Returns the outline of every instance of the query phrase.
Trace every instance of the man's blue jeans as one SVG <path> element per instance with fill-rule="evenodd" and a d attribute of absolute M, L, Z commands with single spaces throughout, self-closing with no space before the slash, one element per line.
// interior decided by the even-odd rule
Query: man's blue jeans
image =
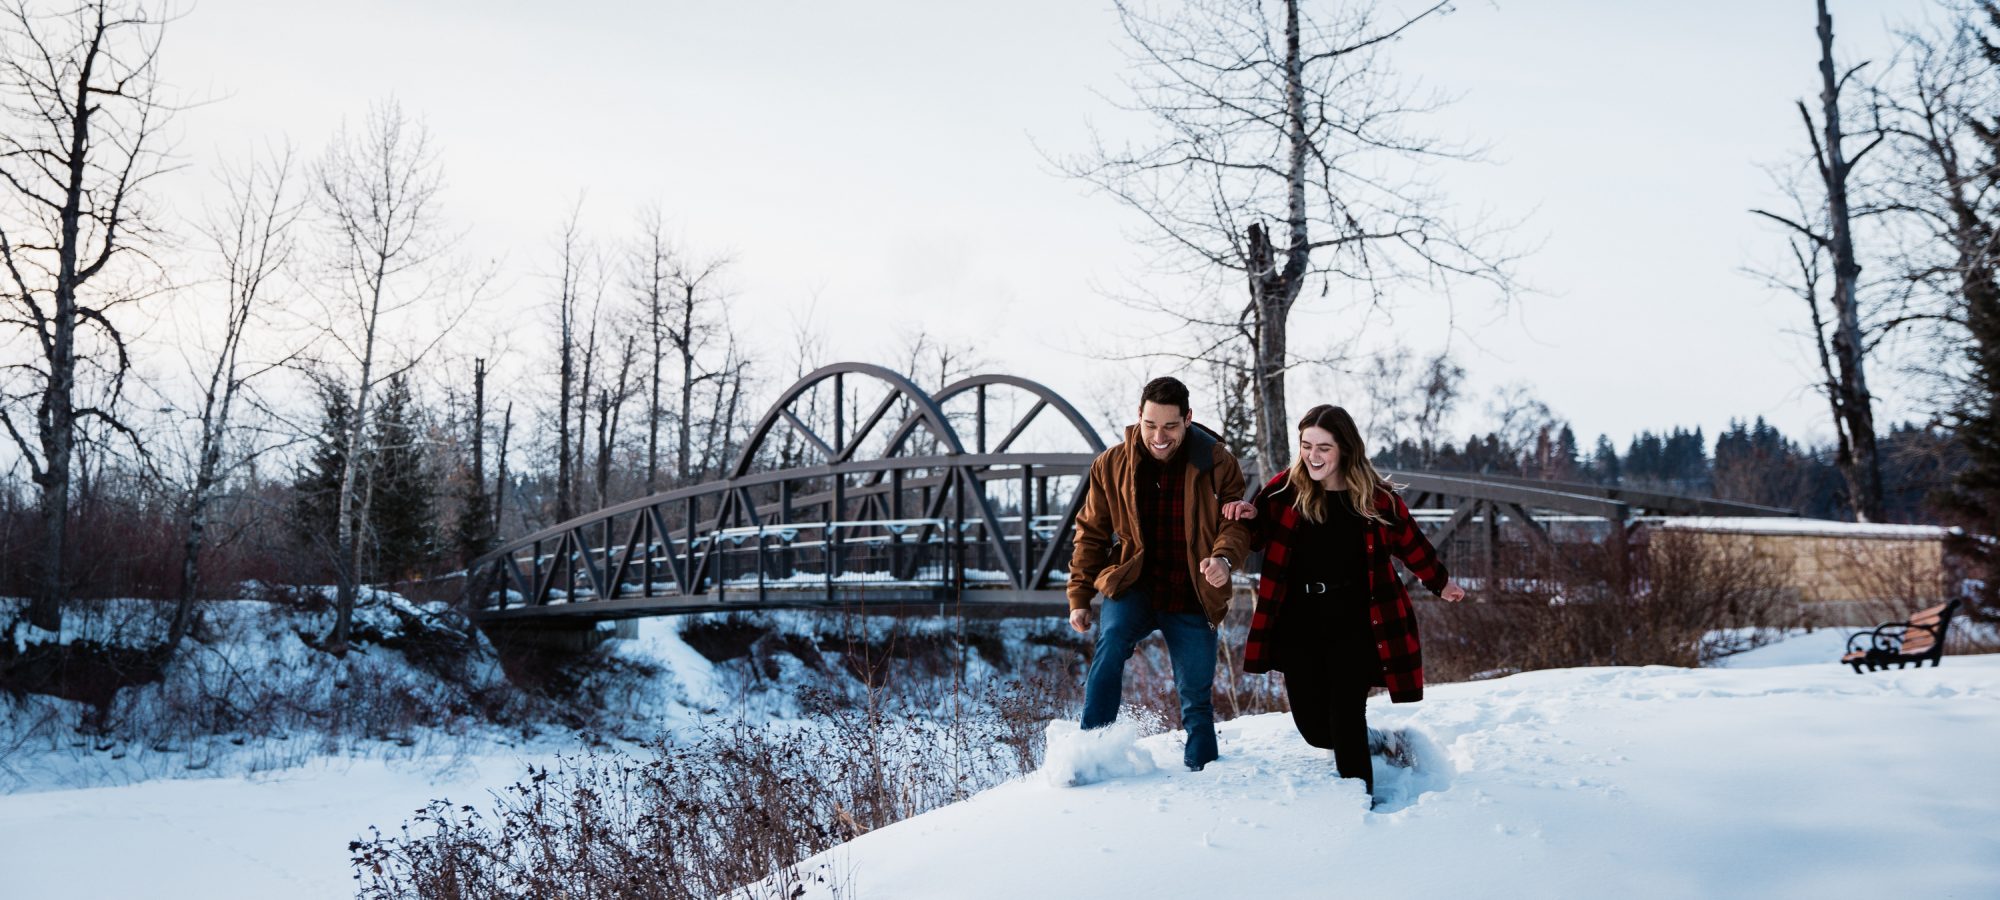
<path fill-rule="evenodd" d="M 1190 766 L 1200 766 L 1219 757 L 1211 698 L 1217 648 L 1217 635 L 1202 614 L 1156 613 L 1145 590 L 1136 587 L 1103 602 L 1094 654 L 1086 679 L 1082 729 L 1092 729 L 1110 724 L 1116 717 L 1122 694 L 1123 668 L 1139 642 L 1156 630 L 1160 631 L 1166 644 L 1181 705 L 1181 720 L 1188 737 L 1183 760 Z"/>

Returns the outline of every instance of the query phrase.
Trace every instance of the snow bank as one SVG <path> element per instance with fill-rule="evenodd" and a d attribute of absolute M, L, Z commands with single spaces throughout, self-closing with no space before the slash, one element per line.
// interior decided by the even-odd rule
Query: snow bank
<path fill-rule="evenodd" d="M 1833 662 L 1751 669 L 1599 668 L 1534 672 L 1478 683 L 1434 686 L 1421 704 L 1370 703 L 1381 804 L 1373 811 L 1358 781 L 1337 779 L 1331 758 L 1303 743 L 1284 714 L 1239 719 L 1220 726 L 1222 757 L 1197 774 L 1181 769 L 1176 734 L 1137 741 L 1157 769 L 1059 791 L 1025 780 L 862 836 L 838 851 L 855 882 L 842 896 L 878 899 L 1046 896 L 1217 897 L 1451 896 L 1823 899 L 1834 895 L 2000 897 L 2000 777 L 1985 750 L 2000 744 L 2000 656 L 1951 656 L 1942 667 L 1857 675 Z"/>
<path fill-rule="evenodd" d="M 1657 529 L 1725 533 L 1888 539 L 1941 540 L 1958 530 L 1938 526 L 1866 523 L 1790 517 L 1713 517 L 1685 516 L 1648 519 Z"/>
<path fill-rule="evenodd" d="M 1733 657 L 1729 669 L 1598 668 L 1533 672 L 1474 683 L 1432 686 L 1421 704 L 1370 703 L 1378 797 L 1373 809 L 1359 782 L 1339 779 L 1327 754 L 1304 744 L 1284 714 L 1242 718 L 1219 725 L 1222 757 L 1197 774 L 1184 771 L 1178 732 L 1137 739 L 1135 723 L 1082 735 L 1067 721 L 1050 726 L 1048 763 L 1033 776 L 867 834 L 804 866 L 806 872 L 838 871 L 841 898 L 1080 896 L 1802 898 L 1881 895 L 2000 897 L 2000 774 L 1988 757 L 2000 740 L 2000 655 L 1947 657 L 1943 666 L 1857 675 L 1826 658 L 1831 629 Z M 456 761 L 324 761 L 265 775 L 0 795 L 0 864 L 7 896 L 296 897 L 353 897 L 346 844 L 375 824 L 389 832 L 433 797 L 473 804 L 517 778 L 536 752 L 495 749 Z M 691 651 L 674 632 L 646 630 L 621 653 L 688 668 L 688 698 L 721 701 Z M 803 897 L 836 897 L 814 881 Z M 105 848 L 119 848 L 119 865 L 103 865 Z"/>

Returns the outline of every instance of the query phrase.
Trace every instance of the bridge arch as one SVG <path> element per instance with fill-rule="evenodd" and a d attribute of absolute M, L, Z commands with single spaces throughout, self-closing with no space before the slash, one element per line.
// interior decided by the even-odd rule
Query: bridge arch
<path fill-rule="evenodd" d="M 849 461 L 866 438 L 899 400 L 911 404 L 912 412 L 904 420 L 891 445 L 892 452 L 916 427 L 925 426 L 954 455 L 963 453 L 963 446 L 937 401 L 908 378 L 884 367 L 865 363 L 841 363 L 824 366 L 802 377 L 777 399 L 755 427 L 730 472 L 732 479 L 748 475 L 773 430 L 781 420 L 822 453 L 830 466 Z M 850 375 L 870 377 L 886 384 L 891 389 L 851 436 L 845 433 L 845 380 Z M 793 405 L 810 391 L 829 381 L 833 384 L 835 435 L 831 442 L 819 435 L 792 410 Z"/>

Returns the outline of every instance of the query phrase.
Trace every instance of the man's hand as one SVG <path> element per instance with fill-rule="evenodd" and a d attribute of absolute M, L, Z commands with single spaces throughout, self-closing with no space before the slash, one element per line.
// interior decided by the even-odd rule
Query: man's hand
<path fill-rule="evenodd" d="M 1224 518 L 1230 520 L 1248 520 L 1256 517 L 1256 506 L 1248 501 L 1239 500 L 1229 502 L 1222 507 L 1221 512 Z"/>
<path fill-rule="evenodd" d="M 1228 583 L 1231 565 L 1225 557 L 1217 556 L 1203 559 L 1200 565 L 1200 571 L 1211 586 L 1220 587 Z"/>
<path fill-rule="evenodd" d="M 1463 600 L 1465 596 L 1465 590 L 1455 581 L 1450 581 L 1440 593 L 1441 599 L 1451 602 L 1457 602 Z"/>
<path fill-rule="evenodd" d="M 1070 625 L 1076 632 L 1087 633 L 1091 624 L 1090 611 L 1086 609 L 1072 609 L 1070 613 Z"/>

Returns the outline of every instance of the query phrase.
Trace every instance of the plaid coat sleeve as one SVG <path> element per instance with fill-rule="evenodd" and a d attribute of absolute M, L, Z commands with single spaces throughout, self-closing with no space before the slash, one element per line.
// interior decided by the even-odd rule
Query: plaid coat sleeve
<path fill-rule="evenodd" d="M 1274 531 L 1277 507 L 1269 502 L 1272 496 L 1283 486 L 1286 477 L 1283 472 L 1271 479 L 1247 499 L 1256 508 L 1256 515 L 1244 523 L 1248 527 L 1249 539 L 1248 552 L 1255 553 L 1264 551 Z"/>
<path fill-rule="evenodd" d="M 1388 550 L 1434 594 L 1440 593 L 1449 582 L 1449 573 L 1432 545 L 1418 526 L 1402 498 L 1392 492 L 1389 497 L 1393 507 L 1387 538 Z"/>

